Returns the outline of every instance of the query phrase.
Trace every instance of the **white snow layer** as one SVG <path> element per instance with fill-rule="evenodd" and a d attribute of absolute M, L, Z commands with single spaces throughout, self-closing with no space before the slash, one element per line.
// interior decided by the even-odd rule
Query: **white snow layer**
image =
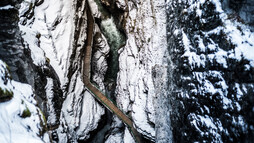
<path fill-rule="evenodd" d="M 47 97 L 47 109 L 48 107 L 47 111 L 49 112 L 49 115 L 47 119 L 47 123 L 50 125 L 51 124 L 53 124 L 57 122 L 56 120 L 57 120 L 54 106 L 53 97 L 54 99 L 53 83 L 53 79 L 49 78 L 47 78 L 47 84 L 45 88 Z"/>
<path fill-rule="evenodd" d="M 0 10 L 4 10 L 13 9 L 14 7 L 10 5 L 5 5 L 7 6 L 0 7 Z"/>
<path fill-rule="evenodd" d="M 20 23 L 19 25 L 26 48 L 31 49 L 31 56 L 34 64 L 38 66 L 43 67 L 47 63 L 51 65 L 59 78 L 64 95 L 66 98 L 63 104 L 61 115 L 60 124 L 63 124 L 67 126 L 60 126 L 57 131 L 59 136 L 59 142 L 66 142 L 67 134 L 75 134 L 81 139 L 88 138 L 90 131 L 95 129 L 100 119 L 100 116 L 104 114 L 104 109 L 95 100 L 90 93 L 84 92 L 85 88 L 83 82 L 81 81 L 82 77 L 80 71 L 76 71 L 74 75 L 69 79 L 67 79 L 67 74 L 69 66 L 74 63 L 69 63 L 71 52 L 80 52 L 80 47 L 75 51 L 73 51 L 73 47 L 75 23 L 74 20 L 75 16 L 84 18 L 85 14 L 80 11 L 80 13 L 74 13 L 77 6 L 75 0 L 44 0 L 42 4 L 35 6 L 36 0 L 24 0 L 21 5 L 20 11 Z M 46 93 L 48 101 L 48 109 L 50 113 L 48 123 L 52 123 L 56 120 L 53 105 L 51 105 L 52 98 L 52 90 L 53 82 L 51 78 L 47 78 Z M 80 39 L 85 40 L 86 36 L 86 25 L 81 27 L 84 33 Z M 23 17 L 26 12 L 35 14 L 31 18 Z M 70 89 L 65 89 L 65 85 L 69 82 L 70 86 Z M 64 132 L 68 127 L 68 133 Z M 74 135 L 73 140 L 77 139 Z M 80 43 L 84 43 L 84 41 L 79 41 Z M 84 0 L 82 4 L 86 3 Z M 64 90 L 71 90 L 68 92 Z M 33 9 L 30 9 L 32 5 Z M 85 8 L 83 7 L 79 9 Z"/>
<path fill-rule="evenodd" d="M 183 56 L 188 58 L 189 66 L 190 64 L 191 69 L 205 67 L 206 57 L 209 60 L 214 60 L 225 69 L 228 67 L 226 58 L 230 57 L 239 61 L 243 59 L 247 59 L 251 63 L 245 66 L 247 70 L 254 66 L 254 33 L 250 31 L 248 26 L 236 21 L 229 19 L 226 13 L 222 9 L 220 0 L 210 0 L 216 5 L 216 10 L 220 15 L 220 17 L 223 23 L 223 26 L 220 26 L 210 31 L 206 32 L 202 32 L 205 36 L 209 37 L 208 35 L 213 33 L 217 33 L 224 32 L 227 40 L 233 43 L 235 47 L 233 50 L 227 51 L 223 50 L 216 44 L 212 42 L 206 47 L 202 46 L 203 41 L 199 38 L 199 47 L 201 52 L 206 52 L 201 50 L 205 48 L 215 52 L 215 54 L 209 54 L 205 56 L 202 54 L 199 55 L 195 52 L 191 52 L 194 48 L 191 46 L 190 41 L 186 33 L 182 30 L 175 30 L 182 32 L 182 40 L 185 50 Z M 227 92 L 228 87 L 220 72 L 218 71 L 210 71 L 208 72 L 193 72 L 194 78 L 198 80 L 199 84 L 202 85 L 200 92 L 206 92 L 212 94 L 216 92 L 222 97 L 223 109 L 233 109 L 233 103 L 227 96 Z M 193 119 L 192 124 L 203 136 L 206 132 L 201 130 L 199 126 L 206 126 L 216 139 L 218 139 L 218 142 L 222 142 L 220 134 L 218 134 L 219 130 L 221 131 L 223 128 L 220 122 L 214 120 L 208 116 L 202 116 L 193 114 L 189 114 L 189 118 Z M 199 6 L 200 4 L 193 1 L 189 1 L 190 7 L 188 10 L 188 12 L 195 9 L 198 15 L 202 18 L 202 17 L 199 11 L 202 11 Z M 215 88 L 211 82 L 205 79 L 207 75 L 212 76 L 216 76 L 220 81 L 216 84 L 220 85 L 220 88 Z M 243 94 L 239 88 L 239 84 L 236 83 L 237 94 L 237 98 L 241 98 Z M 243 120 L 241 116 L 238 116 L 239 120 L 236 119 L 235 124 L 242 125 L 244 124 Z M 241 108 L 238 102 L 235 102 L 238 112 Z M 208 114 L 210 110 L 207 108 Z"/>
<path fill-rule="evenodd" d="M 136 7 L 134 5 L 130 0 L 128 4 L 129 6 L 129 15 L 126 26 L 128 39 L 126 45 L 121 51 L 119 58 L 119 70 L 117 81 L 117 102 L 119 106 L 124 112 L 131 111 L 133 120 L 137 127 L 138 131 L 150 138 L 150 139 L 155 140 L 155 129 L 149 123 L 155 123 L 155 111 L 153 103 L 153 99 L 155 95 L 151 72 L 154 65 L 157 64 L 161 65 L 163 60 L 162 60 L 167 48 L 166 33 L 166 24 L 165 1 L 153 1 L 145 0 Z"/>
<path fill-rule="evenodd" d="M 221 18 L 223 22 L 223 26 L 220 26 L 208 32 L 203 32 L 203 34 L 207 35 L 213 33 L 218 33 L 222 31 L 227 35 L 227 40 L 231 41 L 235 46 L 236 46 L 235 51 L 231 51 L 230 57 L 233 57 L 238 60 L 241 60 L 242 58 L 243 57 L 250 61 L 252 67 L 253 66 L 254 66 L 254 37 L 254 33 L 250 31 L 249 27 L 248 26 L 236 21 L 231 21 L 233 20 L 229 19 L 227 14 L 222 9 L 221 2 L 218 1 L 220 0 L 212 0 L 216 7 L 216 11 L 221 14 L 220 15 L 220 19 Z M 189 44 L 188 38 L 184 32 L 183 33 L 183 42 L 185 46 L 186 51 L 184 55 L 188 55 L 190 63 L 191 63 L 195 62 L 197 65 L 201 65 L 202 60 L 201 62 L 198 58 L 197 60 L 197 56 L 195 53 L 191 53 L 189 49 L 190 49 L 191 46 Z M 217 62 L 222 64 L 226 69 L 227 67 L 225 57 L 229 54 L 221 49 L 220 48 L 217 54 L 216 53 L 217 59 L 216 57 Z M 201 10 L 199 5 L 203 2 L 201 0 L 200 4 L 199 3 L 193 2 L 189 2 L 191 5 L 189 9 L 190 11 L 194 9 Z M 201 40 L 200 43 L 204 43 Z M 219 45 L 213 45 L 216 47 Z M 200 16 L 202 19 L 201 15 Z"/>
<path fill-rule="evenodd" d="M 22 25 L 20 22 L 19 27 L 22 32 L 22 36 L 27 46 L 31 50 L 31 54 L 34 64 L 40 66 L 44 66 L 46 59 L 50 59 L 46 62 L 50 62 L 50 63 L 56 72 L 60 79 L 61 85 L 65 84 L 65 79 L 67 70 L 69 54 L 72 46 L 73 28 L 74 23 L 73 18 L 74 14 L 73 9 L 73 2 L 69 0 L 45 0 L 41 5 L 34 7 L 34 18 L 29 19 L 22 17 L 26 11 L 27 12 L 30 5 L 34 5 L 35 0 L 25 0 L 21 5 L 20 11 L 21 21 L 27 20 L 26 24 Z"/>
<path fill-rule="evenodd" d="M 39 135 L 42 130 L 43 126 L 45 126 L 45 123 L 43 119 L 43 116 L 39 108 L 35 106 L 37 104 L 33 97 L 33 93 L 32 88 L 30 85 L 18 82 L 8 79 L 6 84 L 3 80 L 5 78 L 4 76 L 8 74 L 6 65 L 0 59 L 0 89 L 5 90 L 9 90 L 7 91 L 13 92 L 13 97 L 10 101 L 0 102 L 0 143 L 34 143 L 49 142 L 49 138 L 47 134 L 44 135 L 44 137 L 40 137 Z M 31 115 L 27 117 L 20 117 L 25 110 L 29 110 L 31 113 Z"/>

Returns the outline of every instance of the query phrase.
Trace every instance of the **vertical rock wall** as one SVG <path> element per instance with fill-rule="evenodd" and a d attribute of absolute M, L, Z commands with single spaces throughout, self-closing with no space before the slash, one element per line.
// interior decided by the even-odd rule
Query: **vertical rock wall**
<path fill-rule="evenodd" d="M 156 1 L 152 0 L 137 1 L 117 0 L 86 1 L 82 0 L 43 0 L 9 1 L 3 0 L 0 5 L 0 59 L 7 62 L 14 80 L 27 83 L 33 87 L 38 105 L 45 114 L 50 137 L 55 142 L 78 142 L 95 141 L 96 134 L 104 132 L 100 140 L 107 142 L 134 142 L 128 130 L 119 119 L 113 116 L 113 121 L 104 122 L 105 118 L 105 109 L 93 97 L 83 84 L 82 72 L 83 68 L 84 49 L 87 37 L 87 11 L 90 5 L 92 14 L 95 19 L 93 38 L 92 75 L 91 80 L 116 101 L 119 108 L 125 112 L 133 121 L 137 129 L 143 136 L 146 142 L 193 142 L 197 141 L 218 142 L 227 142 L 252 141 L 254 132 L 253 113 L 254 70 L 253 27 L 253 0 L 181 0 Z M 111 125 L 110 132 L 105 133 Z"/>
<path fill-rule="evenodd" d="M 19 10 L 21 1 L 11 0 L 2 0 L 0 6 L 0 50 L 1 72 L 1 79 L 0 83 L 1 96 L 5 96 L 5 94 L 11 95 L 10 101 L 1 103 L 1 122 L 2 124 L 0 134 L 1 142 L 19 142 L 26 141 L 37 142 L 50 141 L 49 137 L 46 132 L 47 132 L 47 128 L 46 121 L 43 120 L 43 115 L 39 108 L 35 106 L 39 105 L 33 98 L 40 99 L 45 97 L 45 91 L 39 86 L 43 86 L 45 82 L 45 75 L 41 75 L 42 69 L 34 65 L 32 61 L 30 49 L 24 46 L 24 42 L 21 36 L 21 32 L 18 24 L 20 19 L 19 18 Z M 40 107 L 43 107 L 44 102 L 39 101 Z M 4 69 L 5 72 L 1 71 Z M 5 90 L 8 89 L 8 92 Z M 4 78 L 8 77 L 8 79 Z"/>
<path fill-rule="evenodd" d="M 126 45 L 119 50 L 119 71 L 117 79 L 117 83 L 116 94 L 117 102 L 120 108 L 127 114 L 132 118 L 139 132 L 141 132 L 144 136 L 144 137 L 155 142 L 156 138 L 155 127 L 157 123 L 154 121 L 158 121 L 155 107 L 154 103 L 155 97 L 155 91 L 152 79 L 152 67 L 156 64 L 163 64 L 163 57 L 166 51 L 167 46 L 166 39 L 166 18 L 165 5 L 164 1 L 127 1 L 126 6 L 128 9 L 128 15 L 126 18 L 126 23 L 125 27 L 127 38 Z M 163 96 L 159 96 L 158 98 L 163 98 Z"/>
<path fill-rule="evenodd" d="M 35 86 L 41 90 L 36 90 L 36 93 L 41 93 L 41 96 L 37 100 L 39 101 L 39 105 L 44 112 L 52 138 L 56 142 L 75 142 L 87 140 L 90 136 L 91 132 L 97 128 L 102 115 L 104 114 L 104 108 L 100 105 L 98 103 L 86 89 L 83 83 L 82 70 L 85 42 L 87 38 L 86 36 L 87 26 L 87 10 L 88 6 L 86 1 L 78 0 L 70 1 L 38 0 L 30 0 L 28 1 L 23 1 L 20 8 L 20 27 L 24 41 L 24 46 L 31 51 L 31 57 L 30 61 L 38 68 L 40 73 L 38 78 L 35 81 L 43 82 L 43 84 L 36 83 Z M 95 61 L 93 62 L 94 68 L 94 79 L 102 89 L 105 88 L 101 84 L 103 77 L 101 74 L 105 73 L 106 66 L 103 58 L 108 53 L 107 48 L 103 49 L 105 45 L 104 40 L 100 35 L 100 31 L 97 30 L 95 34 L 99 38 L 95 39 L 100 43 L 95 43 L 99 51 L 95 52 Z"/>

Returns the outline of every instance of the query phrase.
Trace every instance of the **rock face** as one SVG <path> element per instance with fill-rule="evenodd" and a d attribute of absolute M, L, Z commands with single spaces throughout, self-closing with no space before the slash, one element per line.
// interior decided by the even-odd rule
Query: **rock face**
<path fill-rule="evenodd" d="M 37 102 L 33 98 L 34 96 L 32 88 L 30 85 L 22 83 L 12 80 L 9 71 L 8 66 L 1 59 L 0 62 L 0 119 L 1 122 L 0 127 L 0 142 L 6 143 L 11 142 L 15 143 L 22 142 L 35 142 L 42 143 L 45 141 L 50 143 L 50 139 L 47 133 L 46 134 L 47 128 L 46 121 L 42 113 L 38 107 L 36 107 Z"/>
<path fill-rule="evenodd" d="M 50 118 L 49 112 L 54 112 L 54 116 L 58 117 L 52 124 L 48 123 L 49 129 L 52 126 L 59 124 L 59 120 L 61 105 L 62 92 L 59 88 L 59 81 L 57 78 L 57 76 L 51 66 L 47 62 L 43 65 L 35 65 L 31 57 L 31 50 L 27 42 L 23 39 L 21 35 L 25 35 L 20 31 L 18 24 L 19 20 L 19 13 L 18 9 L 20 8 L 21 11 L 25 9 L 24 14 L 20 15 L 22 20 L 23 19 L 33 12 L 32 9 L 32 5 L 28 8 L 23 5 L 20 5 L 21 1 L 4 1 L 1 5 L 0 11 L 1 13 L 1 24 L 0 59 L 6 62 L 9 67 L 11 73 L 11 77 L 16 81 L 30 84 L 33 88 L 35 92 L 35 98 L 39 103 L 39 108 L 43 111 L 45 116 Z M 45 90 L 47 82 L 47 78 L 52 78 L 52 86 L 49 92 L 53 92 L 52 93 L 51 99 L 47 99 Z M 34 95 L 31 93 L 25 94 L 25 92 L 17 95 L 15 96 L 21 96 L 19 95 L 28 96 Z M 44 128 L 41 133 L 42 136 L 47 128 Z M 19 90 L 25 90 L 27 89 L 20 89 L 14 86 L 16 88 Z M 36 44 L 39 44 L 38 40 Z M 38 55 L 39 57 L 44 55 Z M 54 103 L 58 102 L 58 104 Z M 52 100 L 52 102 L 49 101 Z"/>
<path fill-rule="evenodd" d="M 28 48 L 24 48 L 18 25 L 19 19 L 19 14 L 18 9 L 20 6 L 20 1 L 2 1 L 0 5 L 0 21 L 1 25 L 0 32 L 0 66 L 1 70 L 0 75 L 0 79 L 1 101 L 4 102 L 0 104 L 1 112 L 1 140 L 0 142 L 28 142 L 26 141 L 37 142 L 50 141 L 49 136 L 45 133 L 47 129 L 47 125 L 43 118 L 43 114 L 38 107 L 36 107 L 37 102 L 32 98 L 35 96 L 40 99 L 43 95 L 40 90 L 39 86 L 43 84 L 43 81 L 40 80 L 39 71 L 37 67 L 33 65 L 30 55 L 30 51 Z M 37 92 L 34 94 L 32 89 L 31 84 Z M 10 66 L 7 66 L 2 62 L 4 61 Z M 29 85 L 22 83 L 28 83 Z"/>
<path fill-rule="evenodd" d="M 50 67 L 44 75 L 46 75 L 44 88 L 45 88 L 44 98 L 41 102 L 46 101 L 45 110 L 50 131 L 53 140 L 57 142 L 81 142 L 89 139 L 91 134 L 94 135 L 93 130 L 97 129 L 101 116 L 105 113 L 104 109 L 92 96 L 84 87 L 82 73 L 85 42 L 87 38 L 87 10 L 89 6 L 86 1 L 40 1 L 40 2 L 31 0 L 30 2 L 22 2 L 20 12 L 20 27 L 23 32 L 22 36 L 25 44 L 31 51 L 32 62 L 39 67 L 44 67 L 48 65 Z M 103 82 L 107 67 L 106 57 L 108 56 L 109 48 L 105 37 L 101 32 L 98 26 L 95 25 L 94 42 L 94 47 L 92 63 L 92 79 L 103 91 L 105 88 Z"/>
<path fill-rule="evenodd" d="M 88 11 L 89 7 L 94 20 L 92 42 L 91 82 L 110 98 L 133 121 L 137 131 L 141 133 L 144 142 L 156 142 L 160 143 L 179 142 L 253 142 L 254 130 L 254 75 L 254 35 L 253 31 L 254 19 L 253 14 L 254 4 L 253 0 L 175 0 L 161 1 L 145 0 L 141 1 L 113 0 L 2 0 L 0 5 L 0 122 L 6 124 L 0 124 L 0 142 L 15 142 L 29 138 L 31 142 L 55 142 L 64 143 L 71 142 L 75 143 L 88 142 L 119 142 L 130 143 L 135 142 L 128 129 L 113 113 L 109 113 L 93 96 L 83 83 L 83 68 L 84 51 L 88 37 Z M 19 140 L 15 140 L 15 136 L 9 136 L 9 133 L 17 135 Z M 24 132 L 25 136 L 20 136 L 20 131 Z M 9 66 L 10 74 L 8 68 L 4 62 Z M 13 127 L 17 126 L 18 130 Z"/>
<path fill-rule="evenodd" d="M 156 115 L 155 122 L 156 142 L 161 143 L 169 142 L 173 142 L 173 136 L 171 124 L 171 117 L 170 113 L 172 112 L 172 103 L 168 99 L 172 98 L 170 97 L 171 93 L 172 89 L 173 91 L 172 86 L 169 86 L 168 71 L 168 66 L 156 65 L 152 68 L 152 76 L 155 89 L 155 96 L 156 96 L 153 103 L 155 110 L 155 117 Z"/>
<path fill-rule="evenodd" d="M 1 23 L 0 48 L 0 56 L 2 60 L 6 61 L 10 68 L 11 73 L 13 78 L 18 81 L 26 82 L 27 83 L 34 84 L 34 80 L 31 75 L 32 73 L 33 75 L 33 66 L 30 59 L 29 60 L 29 56 L 27 57 L 24 55 L 29 55 L 29 49 L 25 49 L 22 45 L 22 40 L 20 36 L 20 32 L 18 26 L 19 18 L 18 11 L 18 7 L 20 2 L 16 1 L 3 1 L 3 4 L 1 1 L 1 7 L 0 11 L 1 15 L 0 19 Z M 24 69 L 31 69 L 31 71 L 27 70 Z M 15 58 L 12 57 L 17 57 Z"/>
<path fill-rule="evenodd" d="M 155 113 L 154 100 L 156 99 L 152 77 L 152 67 L 156 64 L 162 64 L 164 55 L 166 51 L 167 46 L 166 39 L 166 10 L 166 4 L 162 1 L 141 1 L 128 1 L 127 5 L 128 9 L 128 15 L 126 18 L 126 27 L 125 25 L 126 33 L 128 38 L 124 47 L 119 50 L 120 55 L 119 58 L 119 70 L 117 80 L 117 87 L 116 92 L 117 102 L 120 108 L 124 111 L 131 116 L 138 130 L 148 139 L 152 141 L 156 140 L 155 128 L 156 124 L 155 121 L 159 121 L 158 120 Z M 163 98 L 163 96 L 158 96 L 158 98 Z M 160 136 L 157 136 L 159 141 Z M 159 33 L 161 34 L 154 34 Z"/>

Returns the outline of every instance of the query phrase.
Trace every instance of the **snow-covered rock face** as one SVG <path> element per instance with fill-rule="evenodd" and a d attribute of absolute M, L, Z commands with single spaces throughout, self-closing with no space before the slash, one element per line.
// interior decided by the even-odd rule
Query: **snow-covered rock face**
<path fill-rule="evenodd" d="M 95 83 L 99 85 L 100 89 L 105 92 L 104 81 L 105 77 L 104 77 L 108 68 L 106 59 L 108 56 L 110 49 L 110 48 L 105 37 L 104 36 L 101 32 L 97 24 L 96 23 L 95 32 L 95 33 L 93 45 L 94 49 L 93 48 L 92 66 L 92 79 Z"/>
<path fill-rule="evenodd" d="M 189 141 L 188 142 L 202 141 L 213 142 L 240 142 L 244 141 L 249 142 L 253 140 L 254 128 L 253 116 L 254 114 L 253 107 L 254 77 L 253 57 L 254 49 L 254 33 L 243 23 L 224 11 L 219 0 L 199 1 L 195 0 L 189 1 L 184 1 L 172 0 L 167 3 L 168 20 L 167 24 L 169 52 L 173 65 L 169 67 L 169 83 L 172 89 L 170 99 L 172 103 L 172 123 L 174 140 L 177 142 Z"/>
<path fill-rule="evenodd" d="M 180 0 L 156 1 L 146 0 L 140 1 L 124 0 L 2 0 L 0 4 L 0 121 L 0 142 L 30 141 L 35 142 L 58 142 L 62 143 L 71 142 L 118 142 L 131 143 L 135 142 L 129 131 L 119 118 L 107 112 L 95 99 L 83 84 L 83 70 L 84 48 L 86 47 L 88 23 L 88 11 L 90 7 L 92 15 L 95 19 L 92 41 L 93 48 L 91 63 L 91 82 L 97 86 L 103 92 L 116 101 L 117 106 L 133 121 L 134 125 L 144 138 L 145 142 L 228 142 L 252 141 L 254 136 L 254 75 L 254 54 L 253 14 L 254 4 L 253 0 Z M 34 104 L 38 104 L 45 116 L 45 122 L 42 113 Z M 3 61 L 9 65 L 10 75 Z M 23 84 L 19 82 L 27 83 L 31 85 Z M 49 135 L 45 134 L 46 130 Z"/>
<path fill-rule="evenodd" d="M 9 74 L 7 66 L 1 59 L 0 62 L 0 123 L 1 121 L 0 128 L 0 142 L 4 143 L 13 142 L 11 143 L 28 142 L 33 142 L 38 143 L 49 142 L 49 136 L 45 133 L 47 126 L 42 113 L 39 108 L 35 106 L 38 103 L 33 99 L 34 95 L 31 86 L 27 84 L 25 84 L 11 80 L 10 74 Z"/>
<path fill-rule="evenodd" d="M 27 57 L 24 55 L 29 54 L 29 50 L 24 48 L 23 47 L 21 41 L 20 32 L 18 26 L 18 10 L 19 2 L 14 0 L 15 1 L 3 1 L 1 2 L 0 11 L 0 16 L 1 14 L 0 21 L 1 30 L 0 41 L 0 58 L 6 62 L 9 65 L 12 76 L 15 80 L 28 83 L 30 84 L 34 84 L 33 73 L 33 69 L 29 56 Z M 30 70 L 25 70 L 27 69 L 32 69 Z M 12 57 L 16 57 L 15 59 Z"/>
<path fill-rule="evenodd" d="M 137 1 L 128 1 L 128 17 L 126 17 L 126 24 L 125 28 L 128 39 L 127 38 L 126 44 L 123 48 L 119 50 L 120 55 L 119 58 L 119 71 L 117 79 L 117 87 L 116 92 L 117 102 L 120 108 L 130 116 L 133 120 L 139 132 L 141 132 L 144 136 L 150 140 L 160 140 L 160 137 L 156 135 L 155 131 L 156 121 L 160 121 L 156 115 L 157 110 L 155 108 L 154 101 L 156 97 L 155 91 L 152 78 L 152 67 L 156 64 L 163 65 L 163 57 L 165 53 L 167 48 L 166 35 L 166 16 L 165 5 L 164 1 L 150 1 L 146 0 L 141 2 Z M 159 98 L 165 98 L 159 95 L 158 99 Z"/>
<path fill-rule="evenodd" d="M 97 128 L 100 118 L 104 113 L 104 109 L 95 100 L 90 93 L 86 91 L 82 80 L 83 50 L 85 46 L 87 22 L 87 5 L 86 1 L 52 1 L 48 0 L 36 5 L 36 1 L 23 2 L 20 9 L 21 23 L 20 27 L 24 33 L 23 37 L 27 45 L 31 50 L 31 54 L 34 64 L 42 67 L 46 64 L 50 64 L 55 72 L 61 85 L 61 90 L 65 99 L 62 107 L 57 107 L 53 105 L 61 105 L 61 100 L 57 103 L 55 99 L 57 95 L 54 89 L 54 79 L 52 82 L 52 77 L 47 77 L 46 92 L 48 119 L 48 124 L 51 125 L 53 140 L 61 142 L 74 142 L 86 140 L 90 137 L 90 132 Z M 101 37 L 101 45 L 97 44 L 97 48 L 101 51 L 95 52 L 95 57 L 97 61 L 92 62 L 96 70 L 93 77 L 98 84 L 103 88 L 101 84 L 106 69 L 105 65 L 105 57 L 108 52 L 109 48 L 105 47 L 106 44 L 103 44 L 105 38 Z M 27 9 L 27 5 L 32 5 L 32 9 Z M 26 17 L 30 14 L 34 14 L 31 18 Z M 59 119 L 59 112 L 55 111 L 61 111 L 61 115 Z"/>
<path fill-rule="evenodd" d="M 86 91 L 82 79 L 83 54 L 85 42 L 87 38 L 86 32 L 87 28 L 87 6 L 86 1 L 71 1 L 67 0 L 63 1 L 47 0 L 42 1 L 30 0 L 24 0 L 20 7 L 20 28 L 22 32 L 22 36 L 26 48 L 31 50 L 31 60 L 33 64 L 41 69 L 41 74 L 44 84 L 41 86 L 43 94 L 39 100 L 41 108 L 43 108 L 46 115 L 48 125 L 53 140 L 59 142 L 75 142 L 89 139 L 91 131 L 97 128 L 100 118 L 104 113 L 104 109 L 95 100 L 90 93 Z M 107 69 L 107 65 L 105 59 L 107 55 L 109 48 L 105 42 L 104 36 L 100 36 L 100 31 L 96 30 L 100 38 L 96 39 L 98 42 L 97 47 L 98 51 L 95 51 L 94 62 L 93 60 L 94 72 L 93 80 L 103 89 L 102 81 L 104 80 L 104 75 Z"/>
<path fill-rule="evenodd" d="M 0 88 L 3 89 L 3 100 L 9 100 L 9 101 L 1 103 L 1 134 L 1 142 L 40 142 L 44 141 L 49 142 L 49 137 L 45 134 L 47 130 L 47 126 L 42 113 L 39 108 L 35 106 L 37 103 L 34 98 L 38 99 L 43 96 L 44 89 L 40 92 L 40 87 L 43 83 L 40 72 L 40 69 L 33 65 L 30 55 L 30 49 L 23 47 L 22 39 L 20 33 L 18 25 L 19 15 L 18 8 L 20 8 L 20 1 L 2 1 L 1 4 L 0 11 L 1 15 L 0 20 L 1 25 L 0 32 L 1 30 L 0 43 L 1 75 L 1 81 Z M 11 76 L 13 80 L 10 80 L 10 78 L 6 78 L 9 73 L 7 72 L 6 68 L 2 62 L 3 59 L 8 65 Z M 6 95 L 12 95 L 13 97 L 11 101 Z M 32 86 L 25 84 L 22 83 L 28 83 Z M 40 101 L 38 105 L 42 105 Z M 46 137 L 42 139 L 44 135 Z M 1 71 L 5 71 L 4 73 Z"/>
<path fill-rule="evenodd" d="M 172 88 L 169 87 L 172 87 L 168 85 L 170 80 L 168 77 L 168 70 L 167 66 L 157 65 L 155 65 L 152 69 L 152 75 L 155 91 L 155 96 L 156 96 L 153 102 L 153 103 L 155 110 L 155 128 L 156 138 L 156 142 L 160 143 L 164 143 L 166 142 L 168 143 L 173 142 L 173 137 L 171 125 L 171 118 L 170 114 L 172 111 L 171 103 L 169 99 L 171 95 Z"/>

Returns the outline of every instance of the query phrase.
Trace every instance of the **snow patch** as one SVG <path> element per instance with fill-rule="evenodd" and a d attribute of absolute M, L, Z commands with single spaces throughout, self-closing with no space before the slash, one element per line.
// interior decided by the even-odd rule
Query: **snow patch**
<path fill-rule="evenodd" d="M 13 9 L 14 7 L 10 5 L 5 5 L 7 6 L 0 7 L 0 10 L 4 10 Z"/>
<path fill-rule="evenodd" d="M 8 79 L 7 82 L 2 80 L 7 77 L 3 77 L 8 73 L 3 73 L 7 68 L 5 64 L 0 60 L 0 89 L 7 89 L 13 93 L 13 97 L 11 100 L 0 103 L 0 143 L 18 143 L 22 142 L 35 143 L 49 142 L 49 138 L 47 134 L 43 136 L 38 136 L 43 129 L 41 128 L 47 124 L 43 120 L 43 116 L 39 108 L 35 106 L 37 103 L 33 97 L 33 91 L 31 85 L 25 84 Z M 32 114 L 22 117 L 24 112 L 29 112 Z"/>

